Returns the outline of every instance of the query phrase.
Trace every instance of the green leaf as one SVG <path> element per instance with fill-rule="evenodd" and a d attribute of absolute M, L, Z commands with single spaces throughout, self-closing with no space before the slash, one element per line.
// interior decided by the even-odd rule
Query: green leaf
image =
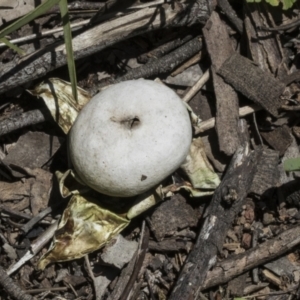
<path fill-rule="evenodd" d="M 267 1 L 270 5 L 274 6 L 278 6 L 279 4 L 279 0 L 266 0 L 266 3 Z"/>
<path fill-rule="evenodd" d="M 3 38 L 0 39 L 0 41 L 7 45 L 10 48 L 16 52 L 20 55 L 21 55 L 21 56 L 25 54 L 25 53 L 22 49 L 15 45 L 11 43 L 8 39 L 3 37 Z"/>
<path fill-rule="evenodd" d="M 44 13 L 61 0 L 48 0 L 37 7 L 32 11 L 15 22 L 5 28 L 1 31 L 0 32 L 0 38 L 4 38 L 7 34 L 8 35 L 14 31 L 18 30 L 21 27 L 27 24 L 31 21 Z"/>
<path fill-rule="evenodd" d="M 297 0 L 264 0 L 268 3 L 273 6 L 278 6 L 281 2 L 283 5 L 283 10 L 286 10 L 292 7 L 293 5 Z M 248 3 L 259 2 L 261 2 L 261 0 L 247 0 Z"/>
<path fill-rule="evenodd" d="M 300 170 L 300 157 L 296 158 L 291 158 L 284 161 L 283 166 L 285 171 L 295 171 Z"/>
<path fill-rule="evenodd" d="M 287 9 L 291 8 L 296 1 L 297 0 L 281 0 L 281 1 L 283 4 L 283 10 L 287 10 Z"/>
<path fill-rule="evenodd" d="M 67 60 L 69 75 L 71 83 L 73 96 L 76 102 L 78 101 L 77 84 L 76 70 L 72 43 L 72 35 L 68 10 L 68 5 L 67 0 L 61 0 L 59 3 L 60 10 L 63 23 L 64 33 L 65 47 L 66 45 Z"/>

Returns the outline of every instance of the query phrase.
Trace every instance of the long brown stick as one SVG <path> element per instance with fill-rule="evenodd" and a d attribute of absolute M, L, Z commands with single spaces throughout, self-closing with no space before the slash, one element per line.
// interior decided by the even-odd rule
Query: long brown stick
<path fill-rule="evenodd" d="M 242 206 L 251 186 L 256 168 L 256 160 L 259 152 L 250 152 L 246 142 L 244 146 L 239 148 L 233 157 L 227 172 L 219 187 L 215 191 L 212 201 L 209 205 L 205 213 L 202 227 L 193 249 L 189 254 L 187 258 L 177 281 L 169 299 L 174 300 L 178 299 L 183 300 L 196 299 L 202 289 L 208 270 L 215 264 L 218 251 L 221 249 L 228 229 L 231 225 L 236 215 L 241 209 Z"/>
<path fill-rule="evenodd" d="M 289 251 L 294 247 L 300 244 L 300 225 L 291 228 L 281 233 L 277 236 L 272 239 L 265 242 L 256 247 L 249 250 L 241 254 L 235 255 L 219 263 L 214 267 L 212 271 L 208 272 L 206 280 L 202 288 L 205 289 L 228 282 L 232 279 L 237 276 L 262 264 L 266 263 L 283 254 Z"/>

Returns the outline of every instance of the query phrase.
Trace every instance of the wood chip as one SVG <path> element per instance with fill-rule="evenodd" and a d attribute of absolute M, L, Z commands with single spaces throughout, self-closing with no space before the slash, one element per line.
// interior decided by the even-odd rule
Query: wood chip
<path fill-rule="evenodd" d="M 239 109 L 238 102 L 238 96 L 232 87 L 226 83 L 224 81 L 217 73 L 217 71 L 222 65 L 227 58 L 231 56 L 234 52 L 230 38 L 225 25 L 220 19 L 219 15 L 214 11 L 203 29 L 206 44 L 212 63 L 211 69 L 216 99 L 216 127 L 220 150 L 229 155 L 233 154 L 239 145 L 238 132 Z"/>
<path fill-rule="evenodd" d="M 263 149 L 262 155 L 259 159 L 257 166 L 257 171 L 254 177 L 251 188 L 251 193 L 254 193 L 255 195 L 262 196 L 266 192 L 276 187 L 279 182 L 279 170 L 278 172 L 279 155 L 278 151 L 270 149 Z"/>
<path fill-rule="evenodd" d="M 281 127 L 278 127 L 272 131 L 266 132 L 261 132 L 261 135 L 273 149 L 279 151 L 279 155 L 282 156 L 291 144 L 293 140 L 291 136 L 290 130 L 285 126 Z"/>
<path fill-rule="evenodd" d="M 154 212 L 151 217 L 151 229 L 157 240 L 160 241 L 167 235 L 173 235 L 178 229 L 182 229 L 191 226 L 196 226 L 198 220 L 195 212 L 190 205 L 186 203 L 185 199 L 180 194 L 176 194 L 169 200 L 162 202 Z"/>
<path fill-rule="evenodd" d="M 234 53 L 230 58 L 226 60 L 222 66 L 217 72 L 219 74 L 223 77 L 226 82 L 230 84 L 238 91 L 254 102 L 259 104 L 273 116 L 278 116 L 278 110 L 282 105 L 284 100 L 280 99 L 280 97 L 284 91 L 285 86 L 282 82 L 275 78 L 269 73 L 263 71 L 250 60 L 236 53 Z"/>
<path fill-rule="evenodd" d="M 243 296 L 243 291 L 246 285 L 246 280 L 249 275 L 247 272 L 237 277 L 230 281 L 228 285 L 228 289 L 230 292 L 232 296 L 236 296 L 238 297 Z"/>
<path fill-rule="evenodd" d="M 267 25 L 273 26 L 275 22 L 272 15 L 266 6 L 260 5 L 257 3 L 245 3 L 245 31 L 248 38 L 250 42 L 248 44 L 250 53 L 253 60 L 263 70 L 270 73 L 279 75 L 280 77 L 286 75 L 287 69 L 285 63 L 282 61 L 284 60 L 282 47 L 279 39 L 279 35 L 271 34 L 266 31 L 259 30 L 256 28 Z"/>

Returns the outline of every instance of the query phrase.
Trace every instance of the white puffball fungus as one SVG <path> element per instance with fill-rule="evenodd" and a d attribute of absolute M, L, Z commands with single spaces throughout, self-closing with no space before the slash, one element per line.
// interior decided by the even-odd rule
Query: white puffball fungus
<path fill-rule="evenodd" d="M 134 196 L 145 192 L 158 184 L 177 169 L 184 161 L 189 151 L 192 138 L 192 129 L 188 112 L 181 100 L 173 90 L 161 84 L 148 80 L 130 80 L 113 85 L 95 96 L 90 101 L 82 110 L 78 116 L 70 132 L 69 141 L 69 152 L 74 169 L 82 181 L 88 186 L 101 193 L 112 196 L 127 197 Z"/>

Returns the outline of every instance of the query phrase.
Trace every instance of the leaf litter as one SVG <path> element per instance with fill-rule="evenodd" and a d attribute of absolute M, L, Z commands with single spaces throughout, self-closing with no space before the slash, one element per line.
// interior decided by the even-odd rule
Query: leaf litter
<path fill-rule="evenodd" d="M 1 266 L 7 270 L 16 263 L 21 262 L 12 277 L 28 293 L 37 293 L 40 298 L 43 292 L 48 291 L 44 298 L 87 299 L 108 299 L 123 287 L 126 291 L 126 279 L 135 266 L 141 273 L 130 286 L 132 299 L 150 298 L 154 295 L 162 299 L 170 296 L 180 272 L 186 261 L 190 263 L 188 257 L 202 221 L 206 216 L 204 207 L 212 199 L 210 195 L 219 183 L 217 178 L 223 178 L 230 163 L 230 155 L 221 153 L 217 143 L 209 143 L 212 137 L 220 142 L 225 136 L 216 136 L 215 127 L 206 131 L 203 144 L 200 148 L 204 155 L 204 164 L 213 177 L 212 181 L 205 181 L 204 189 L 210 190 L 204 198 L 198 198 L 197 192 L 202 192 L 203 184 L 197 185 L 182 171 L 178 171 L 164 183 L 157 195 L 167 199 L 131 221 L 121 235 L 128 241 L 139 241 L 139 249 L 144 249 L 142 243 L 148 235 L 141 227 L 142 220 L 146 220 L 146 225 L 150 230 L 149 249 L 141 263 L 142 254 L 134 253 L 130 261 L 125 263 L 121 273 L 110 264 L 106 267 L 99 250 L 88 255 L 94 278 L 95 288 L 86 278 L 91 274 L 84 259 L 48 265 L 42 273 L 35 270 L 41 255 L 45 255 L 59 218 L 62 226 L 67 224 L 65 216 L 75 198 L 84 201 L 90 191 L 75 180 L 71 187 L 61 186 L 62 196 L 58 191 L 58 183 L 54 172 L 64 174 L 69 168 L 66 158 L 65 136 L 81 107 L 74 110 L 72 119 L 65 113 L 59 114 L 61 131 L 54 122 L 31 126 L 29 131 L 25 128 L 4 136 L 2 144 L 1 191 Z M 255 101 L 263 108 L 253 116 L 246 117 L 249 139 L 252 149 L 263 147 L 262 155 L 258 159 L 258 168 L 244 205 L 238 213 L 224 239 L 224 243 L 217 256 L 217 265 L 230 268 L 230 259 L 234 261 L 235 255 L 250 255 L 250 251 L 256 251 L 258 262 L 261 254 L 263 263 L 255 264 L 255 258 L 251 269 L 246 265 L 244 276 L 235 269 L 235 280 L 231 278 L 216 285 L 208 283 L 217 267 L 209 271 L 206 282 L 201 286 L 205 296 L 207 286 L 214 300 L 227 296 L 234 297 L 258 296 L 274 298 L 277 291 L 293 295 L 299 279 L 298 254 L 288 242 L 280 248 L 276 249 L 276 237 L 287 238 L 286 233 L 298 234 L 299 197 L 297 173 L 285 173 L 281 161 L 299 156 L 298 138 L 292 129 L 297 126 L 297 112 L 299 88 L 297 80 L 286 86 L 283 95 L 274 97 L 274 103 L 269 103 L 257 96 L 257 90 L 246 77 L 241 88 L 241 76 L 235 79 L 225 63 L 219 71 L 224 78 L 228 75 L 230 84 L 245 96 L 238 95 L 240 107 Z M 268 22 L 272 17 L 277 26 L 281 25 L 277 17 L 281 11 L 261 3 L 245 5 L 244 23 L 254 70 L 254 81 L 257 73 L 265 72 L 260 79 L 272 76 L 281 82 L 285 82 L 285 76 L 297 70 L 297 42 L 290 37 L 297 38 L 297 32 L 292 30 L 288 35 L 280 32 L 257 41 L 251 37 L 260 38 L 263 34 L 254 24 L 273 27 Z M 145 35 L 133 39 L 134 43 L 124 41 L 102 52 L 103 61 L 100 57 L 86 58 L 79 67 L 82 78 L 79 82 L 81 88 L 95 92 L 99 71 L 114 76 L 127 71 L 138 64 L 126 64 L 126 54 L 120 63 L 118 50 L 136 54 L 138 49 L 142 53 L 158 46 L 159 35 Z M 227 124 L 215 114 L 214 96 L 222 97 L 222 93 L 215 95 L 209 80 L 205 88 L 199 92 L 189 104 L 195 113 L 198 107 L 209 107 L 206 113 L 196 113 L 204 122 L 214 116 L 219 127 Z M 4 115 L 19 105 L 27 110 L 41 105 L 39 101 L 24 93 L 24 97 L 32 103 L 23 103 L 13 94 L 4 96 L 3 103 L 10 103 L 2 110 Z M 58 200 L 62 206 L 48 213 L 30 231 L 23 234 L 22 226 L 38 215 Z M 173 81 L 172 86 L 181 97 L 194 82 Z M 273 263 L 267 263 L 264 245 L 275 241 Z M 113 199 L 112 204 L 123 217 L 128 211 L 128 207 L 119 207 Z M 212 54 L 208 53 L 212 62 L 200 60 L 194 64 L 208 67 L 214 63 Z M 231 42 L 237 43 L 235 30 L 226 26 Z M 70 202 L 62 199 L 71 191 L 77 191 Z M 109 278 L 104 274 L 111 274 L 111 278 L 100 289 L 100 279 Z M 289 21 L 295 21 L 295 15 L 289 11 L 285 17 Z M 234 197 L 234 187 L 230 187 L 226 199 Z M 30 87 L 31 92 L 41 82 L 34 82 Z M 284 38 L 289 39 L 288 44 L 282 52 Z M 62 98 L 69 99 L 61 85 Z M 223 16 L 220 22 L 229 25 L 228 20 Z M 109 253 L 111 245 L 109 243 L 103 251 Z M 239 6 L 233 3 L 234 7 L 240 16 Z M 76 258 L 79 251 L 67 258 Z M 266 95 L 271 87 L 264 86 Z M 125 245 L 119 251 L 129 251 Z M 279 84 L 270 94 L 283 86 Z M 102 83 L 109 79 L 100 76 Z M 92 194 L 99 200 L 102 195 Z M 96 214 L 98 205 L 91 210 Z M 47 237 L 47 231 L 51 226 L 52 230 Z M 3 299 L 9 299 L 8 294 L 4 294 Z M 58 80 L 59 85 L 68 83 Z M 161 77 L 162 81 L 168 82 L 167 78 Z M 282 109 L 283 104 L 291 110 Z M 58 113 L 54 111 L 52 115 L 57 117 Z M 242 263 L 236 260 L 237 267 Z M 221 283 L 224 289 L 217 288 Z M 105 208 L 107 203 L 103 200 Z M 233 55 L 230 62 L 234 61 Z"/>

